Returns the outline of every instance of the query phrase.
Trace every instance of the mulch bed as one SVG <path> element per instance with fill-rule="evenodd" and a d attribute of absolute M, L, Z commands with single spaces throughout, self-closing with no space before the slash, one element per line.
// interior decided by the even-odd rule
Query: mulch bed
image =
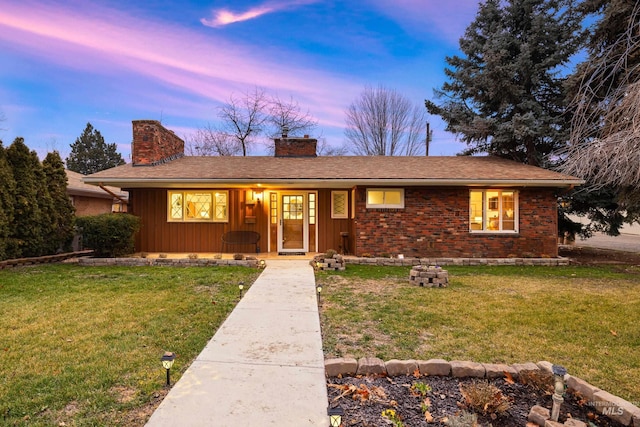
<path fill-rule="evenodd" d="M 383 411 L 393 409 L 406 427 L 421 426 L 444 426 L 453 417 L 459 414 L 464 410 L 478 414 L 478 426 L 506 427 L 527 425 L 527 417 L 534 404 L 552 409 L 552 393 L 541 391 L 530 385 L 506 381 L 502 379 L 489 380 L 489 383 L 495 385 L 510 402 L 512 407 L 500 415 L 481 414 L 468 408 L 460 390 L 460 386 L 479 380 L 435 376 L 417 377 L 409 375 L 396 377 L 374 376 L 331 378 L 327 379 L 330 406 L 340 405 L 345 412 L 343 419 L 343 427 L 373 427 L 393 425 L 388 419 L 382 416 Z M 570 393 L 565 393 L 565 400 L 561 408 L 560 422 L 564 422 L 569 417 L 597 426 L 619 427 L 623 425 L 598 414 L 590 407 Z M 424 397 L 412 390 L 412 385 L 418 382 L 429 384 L 430 390 Z M 429 405 L 427 417 L 423 411 L 421 405 L 427 397 Z M 349 388 L 356 391 L 348 393 Z M 427 422 L 428 417 L 432 418 Z"/>

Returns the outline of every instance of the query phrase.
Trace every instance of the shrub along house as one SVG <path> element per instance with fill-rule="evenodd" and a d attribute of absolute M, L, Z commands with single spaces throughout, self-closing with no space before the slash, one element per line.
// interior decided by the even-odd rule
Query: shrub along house
<path fill-rule="evenodd" d="M 260 234 L 258 249 L 264 253 L 294 253 L 321 252 L 332 249 L 358 255 L 402 254 L 406 257 L 557 257 L 557 195 L 583 182 L 575 177 L 494 157 L 452 157 L 316 156 L 316 139 L 283 137 L 275 140 L 275 156 L 227 157 L 184 157 L 184 142 L 156 121 L 133 121 L 132 163 L 84 177 L 87 184 L 117 186 L 129 192 L 129 212 L 142 218 L 142 227 L 136 238 L 136 250 L 148 252 L 223 252 L 222 235 L 228 231 L 250 230 Z M 256 252 L 256 245 L 229 246 L 226 252 Z"/>

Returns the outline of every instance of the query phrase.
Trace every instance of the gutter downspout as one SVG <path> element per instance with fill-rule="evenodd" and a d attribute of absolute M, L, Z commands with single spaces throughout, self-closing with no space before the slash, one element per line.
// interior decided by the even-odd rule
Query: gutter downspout
<path fill-rule="evenodd" d="M 117 199 L 125 205 L 129 206 L 128 205 L 128 200 L 123 199 L 122 197 L 114 193 L 108 189 L 101 183 L 100 182 L 99 186 L 101 189 L 113 197 Z"/>

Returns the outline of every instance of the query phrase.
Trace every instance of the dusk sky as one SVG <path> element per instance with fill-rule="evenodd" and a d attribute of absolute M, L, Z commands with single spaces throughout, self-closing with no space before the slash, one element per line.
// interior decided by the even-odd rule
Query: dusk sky
<path fill-rule="evenodd" d="M 217 121 L 217 108 L 233 94 L 238 95 L 257 86 L 284 99 L 294 98 L 320 122 L 316 133 L 335 146 L 344 144 L 344 111 L 367 85 L 381 85 L 395 89 L 421 106 L 444 81 L 445 56 L 458 53 L 458 40 L 475 16 L 478 0 L 377 0 L 343 1 L 290 0 L 223 1 L 117 0 L 40 1 L 24 0 L 0 0 L 0 116 L 0 138 L 6 148 L 17 136 L 25 137 L 25 143 L 43 158 L 47 151 L 58 150 L 64 159 L 69 153 L 71 145 L 89 122 L 102 133 L 107 143 L 115 142 L 126 161 L 130 162 L 131 120 L 156 119 L 182 137 Z M 464 147 L 443 130 L 445 125 L 436 117 L 429 118 L 434 134 L 430 155 L 452 155 Z M 250 154 L 265 154 L 256 149 Z"/>

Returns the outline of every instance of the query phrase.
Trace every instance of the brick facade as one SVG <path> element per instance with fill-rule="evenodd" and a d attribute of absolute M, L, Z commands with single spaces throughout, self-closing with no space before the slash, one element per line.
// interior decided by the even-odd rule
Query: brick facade
<path fill-rule="evenodd" d="M 133 126 L 132 159 L 133 166 L 152 166 L 164 163 L 183 156 L 184 154 L 184 141 L 178 137 L 171 131 L 163 127 L 160 122 L 153 120 L 138 120 L 132 122 Z"/>
<path fill-rule="evenodd" d="M 72 197 L 71 195 L 75 209 L 75 215 L 79 217 L 82 216 L 89 216 L 103 214 L 112 212 L 113 204 L 114 202 L 112 198 L 104 198 L 81 196 L 76 195 Z"/>
<path fill-rule="evenodd" d="M 275 157 L 316 157 L 317 139 L 310 138 L 304 137 L 306 138 L 277 138 L 274 140 L 275 144 Z"/>
<path fill-rule="evenodd" d="M 539 257 L 557 257 L 557 218 L 555 190 L 546 188 L 519 188 L 519 230 L 518 234 L 484 233 L 469 233 L 469 188 L 405 188 L 405 209 L 366 209 L 366 188 L 358 188 L 356 192 L 354 232 L 355 254 L 360 256 L 364 253 L 374 255 L 386 254 L 393 255 L 402 254 L 406 257 L 468 257 L 472 258 Z"/>

